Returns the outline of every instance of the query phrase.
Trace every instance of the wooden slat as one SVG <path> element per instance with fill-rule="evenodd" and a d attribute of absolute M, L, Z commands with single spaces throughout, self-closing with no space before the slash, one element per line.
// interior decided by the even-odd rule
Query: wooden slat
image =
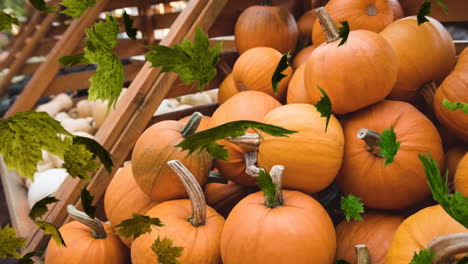
<path fill-rule="evenodd" d="M 459 54 L 466 48 L 468 47 L 468 40 L 456 40 L 455 42 L 454 40 L 456 51 L 456 53 Z"/>
<path fill-rule="evenodd" d="M 430 16 L 442 22 L 457 22 L 468 21 L 467 2 L 466 0 L 444 0 L 448 7 L 449 11 L 447 15 L 444 13 L 442 8 L 436 4 L 433 5 Z M 420 7 L 424 0 L 399 0 L 399 1 L 403 8 L 406 16 L 416 15 Z"/>
<path fill-rule="evenodd" d="M 138 8 L 138 12 L 140 19 L 140 23 L 139 28 L 140 32 L 141 30 L 143 42 L 147 44 L 151 44 L 154 43 L 155 39 L 154 31 L 154 27 L 152 18 L 154 11 L 151 7 L 151 3 L 150 0 L 140 0 L 139 3 Z"/>
<path fill-rule="evenodd" d="M 104 9 L 104 11 L 108 11 L 116 9 L 119 9 L 127 7 L 136 7 L 138 3 L 138 1 L 132 0 L 113 0 L 109 2 Z M 156 5 L 154 4 L 164 3 L 168 3 L 173 1 L 175 0 L 151 0 L 151 4 Z"/>
<path fill-rule="evenodd" d="M 235 1 L 229 1 L 226 7 L 218 17 L 212 28 L 209 31 L 209 36 L 212 37 L 225 36 L 234 35 L 234 27 L 238 17 L 242 12 L 244 10 L 249 7 L 253 5 L 260 4 L 261 0 L 244 0 L 240 1 L 239 0 Z"/>

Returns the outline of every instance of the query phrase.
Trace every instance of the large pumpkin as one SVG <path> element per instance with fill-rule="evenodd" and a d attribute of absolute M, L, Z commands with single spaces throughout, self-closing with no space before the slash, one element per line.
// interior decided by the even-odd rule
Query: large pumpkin
<path fill-rule="evenodd" d="M 295 191 L 281 190 L 281 174 L 281 166 L 275 166 L 271 173 L 273 180 L 277 185 L 276 195 L 267 200 L 275 199 L 273 204 L 266 204 L 266 199 L 262 191 L 252 194 L 243 199 L 231 212 L 227 220 L 222 234 L 221 247 L 222 260 L 224 264 L 253 264 L 264 263 L 287 264 L 293 263 L 298 264 L 320 263 L 328 264 L 333 262 L 336 243 L 335 232 L 332 221 L 323 207 L 314 199 L 300 192 Z"/>
<path fill-rule="evenodd" d="M 240 92 L 237 88 L 235 82 L 234 82 L 232 74 L 229 74 L 223 81 L 221 84 L 219 88 L 218 97 L 218 104 L 222 104 L 226 101 L 231 97 Z"/>
<path fill-rule="evenodd" d="M 380 35 L 385 38 L 394 50 L 398 58 L 398 76 L 396 84 L 389 96 L 390 99 L 409 101 L 415 97 L 420 89 L 426 84 L 432 81 L 440 82 L 448 75 L 455 65 L 455 48 L 449 33 L 441 23 L 427 16 L 429 22 L 418 25 L 416 17 L 407 17 L 394 22 L 382 31 Z"/>
<path fill-rule="evenodd" d="M 151 249 L 151 246 L 158 237 L 162 239 L 166 237 L 172 240 L 174 246 L 183 247 L 182 256 L 177 259 L 180 263 L 201 264 L 218 264 L 222 261 L 219 250 L 221 235 L 225 220 L 213 208 L 206 206 L 202 189 L 192 174 L 178 161 L 168 161 L 169 166 L 176 171 L 186 187 L 189 194 L 190 200 L 186 199 L 168 201 L 158 204 L 147 212 L 146 215 L 159 218 L 165 226 L 159 227 L 153 227 L 150 233 L 143 234 L 132 242 L 131 253 L 131 259 L 133 264 L 154 264 L 159 263 L 157 257 Z"/>
<path fill-rule="evenodd" d="M 245 197 L 255 191 L 255 188 L 251 187 L 247 187 L 230 181 L 227 183 L 209 183 L 204 186 L 204 192 L 206 199 L 206 203 L 212 207 L 220 214 L 225 217 L 227 217 L 236 204 Z"/>
<path fill-rule="evenodd" d="M 459 146 L 449 149 L 445 154 L 445 168 L 447 172 L 448 170 L 448 178 L 449 182 L 453 182 L 455 174 L 459 163 L 468 151 L 468 147 Z"/>
<path fill-rule="evenodd" d="M 306 63 L 309 58 L 314 50 L 315 50 L 315 48 L 314 44 L 303 49 L 295 55 L 292 65 L 293 69 L 296 70 L 302 65 Z"/>
<path fill-rule="evenodd" d="M 187 196 L 186 190 L 181 182 L 177 180 L 177 176 L 168 166 L 166 162 L 173 159 L 181 159 L 193 173 L 200 184 L 204 183 L 208 174 L 212 167 L 212 159 L 206 151 L 198 152 L 188 156 L 188 151 L 182 151 L 181 148 L 174 147 L 185 138 L 193 134 L 197 129 L 202 117 L 200 113 L 195 113 L 191 121 L 186 124 L 179 121 L 163 121 L 151 126 L 141 135 L 136 144 L 132 154 L 132 167 L 133 175 L 139 187 L 153 200 L 160 202 L 172 199 L 183 198 Z"/>
<path fill-rule="evenodd" d="M 282 53 L 294 50 L 298 39 L 299 33 L 297 25 L 293 16 L 287 8 L 279 6 L 271 6 L 271 1 L 266 0 L 262 0 L 263 5 L 258 5 L 252 6 L 243 11 L 236 22 L 235 29 L 235 40 L 237 49 L 240 55 L 241 54 L 252 48 L 261 47 L 270 47 L 275 49 Z"/>
<path fill-rule="evenodd" d="M 468 154 L 465 154 L 463 158 L 460 161 L 457 167 L 454 184 L 455 188 L 455 190 L 461 193 L 465 196 L 468 196 Z"/>
<path fill-rule="evenodd" d="M 311 100 L 309 98 L 304 86 L 304 75 L 305 65 L 301 65 L 294 73 L 289 84 L 287 92 L 287 104 L 302 103 L 311 103 Z"/>
<path fill-rule="evenodd" d="M 465 234 L 468 230 L 446 213 L 440 205 L 436 205 L 423 209 L 406 219 L 399 227 L 396 232 L 392 241 L 386 257 L 386 264 L 408 264 L 413 257 L 414 253 L 426 248 L 432 240 L 440 236 L 450 234 L 464 232 Z"/>
<path fill-rule="evenodd" d="M 426 175 L 417 154 L 430 154 L 438 163 L 440 168 L 443 168 L 444 155 L 440 137 L 436 129 L 429 119 L 428 119 L 414 107 L 408 103 L 396 101 L 384 101 L 347 116 L 342 123 L 345 139 L 343 164 L 339 176 L 337 177 L 339 186 L 345 193 L 349 193 L 362 198 L 367 207 L 382 209 L 402 209 L 418 203 L 430 195 Z M 379 147 L 376 142 L 380 142 L 380 135 L 384 130 L 388 130 L 393 126 L 396 137 L 396 141 L 401 143 L 394 157 L 394 161 L 387 165 L 381 156 Z"/>
<path fill-rule="evenodd" d="M 317 103 L 323 96 L 318 87 L 326 91 L 332 103 L 332 111 L 336 114 L 343 114 L 355 111 L 382 100 L 389 94 L 395 83 L 397 75 L 397 57 L 389 44 L 377 33 L 365 30 L 358 30 L 350 32 L 347 42 L 343 46 L 339 46 L 340 40 L 338 36 L 336 27 L 324 8 L 319 8 L 319 18 L 327 29 L 327 43 L 316 47 L 306 64 L 304 81 L 306 90 L 313 103 Z"/>
<path fill-rule="evenodd" d="M 129 261 L 129 255 L 128 248 L 120 241 L 119 237 L 114 234 L 111 226 L 96 219 L 92 219 L 84 213 L 79 211 L 73 205 L 68 205 L 67 209 L 70 217 L 76 220 L 65 224 L 59 230 L 60 233 L 67 246 L 65 247 L 58 247 L 52 239 L 49 242 L 45 256 L 45 264 L 65 264 L 72 263 L 81 264 L 104 263 L 127 264 Z"/>
<path fill-rule="evenodd" d="M 237 88 L 242 91 L 251 90 L 264 92 L 278 99 L 283 98 L 286 92 L 286 89 L 293 72 L 292 68 L 289 67 L 281 73 L 287 76 L 280 81 L 277 94 L 273 91 L 272 78 L 277 66 L 281 59 L 282 55 L 281 53 L 272 48 L 263 47 L 259 47 L 248 50 L 240 56 L 234 65 L 233 70 L 233 79 Z"/>
<path fill-rule="evenodd" d="M 451 102 L 468 103 L 468 49 L 464 49 L 464 51 L 459 55 L 457 65 L 451 74 L 445 79 L 437 90 L 434 96 L 434 108 L 437 119 L 449 129 L 454 134 L 463 141 L 468 142 L 468 115 L 461 110 L 450 110 L 444 107 L 442 104 L 444 100 L 448 100 Z"/>
<path fill-rule="evenodd" d="M 362 215 L 363 221 L 354 221 L 348 222 L 344 220 L 336 227 L 337 243 L 336 259 L 343 259 L 348 261 L 353 264 L 358 263 L 356 257 L 354 245 L 365 244 L 369 249 L 369 250 L 373 264 L 385 264 L 385 256 L 395 233 L 399 225 L 403 222 L 404 218 L 400 216 L 382 213 L 370 212 Z"/>
<path fill-rule="evenodd" d="M 107 188 L 104 198 L 104 207 L 107 218 L 113 227 L 119 224 L 124 220 L 132 218 L 134 213 L 143 214 L 147 212 L 151 208 L 155 206 L 158 202 L 151 201 L 150 197 L 143 192 L 137 184 L 133 176 L 131 164 L 127 164 L 125 167 L 115 174 Z M 131 238 L 120 237 L 125 244 L 130 247 L 132 240 Z"/>

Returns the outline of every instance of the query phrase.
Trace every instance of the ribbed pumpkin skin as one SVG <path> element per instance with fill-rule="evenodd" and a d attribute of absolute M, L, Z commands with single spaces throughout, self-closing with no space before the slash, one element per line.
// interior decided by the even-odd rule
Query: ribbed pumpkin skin
<path fill-rule="evenodd" d="M 345 45 L 338 47 L 340 40 L 318 46 L 309 58 L 306 64 L 304 81 L 306 90 L 313 103 L 316 103 L 324 96 L 317 87 L 321 87 L 329 96 L 333 106 L 332 111 L 336 114 L 343 114 L 355 111 L 367 106 L 378 102 L 384 99 L 391 91 L 395 83 L 397 76 L 397 57 L 389 44 L 380 36 L 376 33 L 370 31 L 360 30 L 350 32 L 348 40 Z"/>
<path fill-rule="evenodd" d="M 287 264 L 293 263 L 298 264 L 314 263 L 319 264 L 329 264 L 333 262 L 336 244 L 335 232 L 332 221 L 321 205 L 311 197 L 296 191 L 283 191 L 284 205 L 271 209 L 264 205 L 265 198 L 262 192 L 252 194 L 243 199 L 232 211 L 226 221 L 221 240 L 221 256 L 224 264 L 255 264 L 264 263 Z"/>
<path fill-rule="evenodd" d="M 281 80 L 279 84 L 278 92 L 276 95 L 273 90 L 271 79 L 282 56 L 281 53 L 272 48 L 262 47 L 257 47 L 249 50 L 241 55 L 235 63 L 233 69 L 233 79 L 239 90 L 244 91 L 251 90 L 263 92 L 277 99 L 284 98 L 287 86 L 292 76 L 293 71 L 291 67 L 281 72 L 287 76 Z"/>
<path fill-rule="evenodd" d="M 466 114 L 461 110 L 452 111 L 445 108 L 442 104 L 443 100 L 446 99 L 452 102 L 468 102 L 468 49 L 465 49 L 458 57 L 458 61 L 453 72 L 448 75 L 434 95 L 434 108 L 437 119 L 449 129 L 454 134 L 463 141 L 468 142 L 468 119 Z"/>
<path fill-rule="evenodd" d="M 389 2 L 393 12 L 393 20 L 395 21 L 400 19 L 404 17 L 404 12 L 402 7 L 398 0 L 389 0 Z"/>
<path fill-rule="evenodd" d="M 449 182 L 453 181 L 459 163 L 468 151 L 468 147 L 464 147 L 458 146 L 459 147 L 454 147 L 448 150 L 445 155 L 445 169 L 448 171 L 449 175 Z"/>
<path fill-rule="evenodd" d="M 258 47 L 271 47 L 282 53 L 286 53 L 295 49 L 299 34 L 298 28 L 295 20 L 289 10 L 283 7 L 263 6 L 251 6 L 242 12 L 237 21 L 235 27 L 235 40 L 237 49 L 240 55 L 250 49 Z"/>
<path fill-rule="evenodd" d="M 448 75 L 455 65 L 455 50 L 452 38 L 444 26 L 437 21 L 429 17 L 429 21 L 418 26 L 416 17 L 407 17 L 392 23 L 379 34 L 388 41 L 393 48 L 398 58 L 398 79 L 394 87 L 389 96 L 390 99 L 407 101 L 412 99 L 423 85 L 431 81 L 441 81 Z"/>
<path fill-rule="evenodd" d="M 83 264 L 106 263 L 125 264 L 129 263 L 129 250 L 120 240 L 117 236 L 112 233 L 112 228 L 103 222 L 103 225 L 107 234 L 107 237 L 103 239 L 97 239 L 92 237 L 90 228 L 76 221 L 72 221 L 62 226 L 59 230 L 67 246 L 59 248 L 52 239 L 49 242 L 45 256 L 45 264 Z"/>
<path fill-rule="evenodd" d="M 206 219 L 206 225 L 195 227 L 187 220 L 191 215 L 191 205 L 189 200 L 184 199 L 182 200 L 174 200 L 161 203 L 149 210 L 146 214 L 151 217 L 158 217 L 164 223 L 164 227 L 153 227 L 151 232 L 143 235 L 134 240 L 131 249 L 131 256 L 132 264 L 158 264 L 157 257 L 152 250 L 151 246 L 158 237 L 162 238 L 166 237 L 172 240 L 174 246 L 183 247 L 182 256 L 176 259 L 181 263 L 200 264 L 221 264 L 221 258 L 219 250 L 221 235 L 225 221 L 223 217 L 216 212 L 213 208 L 207 206 Z"/>
<path fill-rule="evenodd" d="M 444 154 L 440 137 L 432 122 L 410 104 L 403 102 L 387 100 L 347 116 L 342 123 L 345 139 L 343 164 L 337 178 L 340 188 L 346 193 L 352 194 L 363 199 L 366 207 L 380 209 L 403 209 L 419 202 L 430 195 L 425 173 L 417 154 L 430 154 L 439 165 L 443 169 Z M 397 140 L 401 144 L 393 162 L 385 167 L 383 158 L 376 157 L 366 150 L 367 144 L 362 140 L 357 138 L 358 129 L 366 128 L 381 133 L 393 125 Z"/>
<path fill-rule="evenodd" d="M 226 101 L 231 97 L 240 92 L 237 88 L 234 82 L 232 74 L 229 74 L 223 81 L 220 86 L 219 88 L 218 97 L 218 104 L 222 104 Z"/>
<path fill-rule="evenodd" d="M 386 264 L 408 264 L 413 257 L 414 253 L 426 247 L 431 241 L 437 237 L 448 234 L 468 232 L 468 230 L 446 213 L 440 205 L 435 205 L 421 210 L 406 219 L 398 228 L 392 241 L 386 257 Z"/>
<path fill-rule="evenodd" d="M 204 192 L 206 200 L 206 203 L 212 207 L 220 214 L 224 217 L 228 216 L 230 212 L 238 202 L 253 192 L 254 188 L 243 186 L 230 181 L 226 184 L 220 183 L 209 183 L 204 186 Z"/>
<path fill-rule="evenodd" d="M 211 123 L 213 127 L 233 121 L 246 120 L 261 122 L 264 117 L 267 113 L 281 105 L 276 99 L 264 93 L 256 91 L 244 91 L 234 96 L 221 105 L 213 114 Z M 245 171 L 244 151 L 239 147 L 224 140 L 223 140 L 218 143 L 222 143 L 229 152 L 230 157 L 225 161 L 219 160 L 215 160 L 215 166 L 223 176 L 230 180 L 243 185 L 252 186 L 256 186 L 256 182 L 251 176 L 246 174 Z"/>
<path fill-rule="evenodd" d="M 325 132 L 325 118 L 320 117 L 320 114 L 313 105 L 305 104 L 290 104 L 275 109 L 266 115 L 262 122 L 278 126 L 298 132 L 287 137 L 274 137 L 266 134 L 262 134 L 263 139 L 259 147 L 258 158 L 258 163 L 259 167 L 264 168 L 268 171 L 275 165 L 280 164 L 286 167 L 283 176 L 283 187 L 298 190 L 311 194 L 318 192 L 329 186 L 335 178 L 340 168 L 343 156 L 343 149 L 344 141 L 343 132 L 341 126 L 335 117 L 331 116 L 327 132 Z"/>
<path fill-rule="evenodd" d="M 455 190 L 461 193 L 465 196 L 468 196 L 468 154 L 465 154 L 464 156 L 459 163 L 456 171 L 455 178 Z"/>
<path fill-rule="evenodd" d="M 388 0 L 356 0 L 352 1 L 346 0 L 330 0 L 325 6 L 325 8 L 338 26 L 340 21 L 348 21 L 351 30 L 369 30 L 377 33 L 381 31 L 393 21 L 393 10 L 390 5 Z M 312 36 L 313 42 L 316 47 L 327 40 L 318 20 L 316 20 L 313 27 Z M 369 15 L 367 10 L 369 5 L 373 5 L 378 10 L 377 14 L 373 16 Z"/>
<path fill-rule="evenodd" d="M 143 214 L 156 205 L 158 203 L 150 200 L 149 196 L 144 193 L 137 184 L 133 176 L 131 164 L 128 164 L 113 177 L 106 191 L 104 198 L 104 207 L 107 218 L 113 227 L 119 224 L 124 220 L 132 218 L 134 213 Z M 129 238 L 119 237 L 129 248 L 133 239 Z"/>
<path fill-rule="evenodd" d="M 136 144 L 132 154 L 132 169 L 135 180 L 142 190 L 154 200 L 160 202 L 172 199 L 187 197 L 187 193 L 182 183 L 178 177 L 166 163 L 170 160 L 179 160 L 191 171 L 202 187 L 212 167 L 212 159 L 206 151 L 198 152 L 188 156 L 188 151 L 183 151 L 175 146 L 181 142 L 183 138 L 180 132 L 185 126 L 184 122 L 174 121 L 170 121 L 163 121 L 151 126 L 141 135 Z"/>
<path fill-rule="evenodd" d="M 309 98 L 304 86 L 304 75 L 305 65 L 301 65 L 294 73 L 289 84 L 287 94 L 287 104 L 302 103 L 311 103 L 311 100 Z"/>
<path fill-rule="evenodd" d="M 314 50 L 315 50 L 315 46 L 313 45 L 311 45 L 298 52 L 294 58 L 292 66 L 293 66 L 293 69 L 297 70 L 301 65 L 305 64 L 311 55 Z"/>
<path fill-rule="evenodd" d="M 356 245 L 363 244 L 367 245 L 370 253 L 373 264 L 385 264 L 385 256 L 395 233 L 399 225 L 403 222 L 404 218 L 398 215 L 370 212 L 362 215 L 364 221 L 352 221 L 348 222 L 344 220 L 336 227 L 337 243 L 336 259 L 343 259 L 348 261 L 353 264 L 356 264 L 357 262 L 354 246 Z"/>

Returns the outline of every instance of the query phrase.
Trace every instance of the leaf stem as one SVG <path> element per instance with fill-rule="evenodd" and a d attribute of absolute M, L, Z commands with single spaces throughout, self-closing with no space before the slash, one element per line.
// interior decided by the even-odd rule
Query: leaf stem
<path fill-rule="evenodd" d="M 276 186 L 275 196 L 274 199 L 275 203 L 275 207 L 284 205 L 283 197 L 282 188 L 282 181 L 284 169 L 285 169 L 284 166 L 278 165 L 276 165 L 271 168 L 270 173 L 273 182 Z"/>
<path fill-rule="evenodd" d="M 258 177 L 260 169 L 258 168 L 257 163 L 257 153 L 256 151 L 254 152 L 248 152 L 244 154 L 244 158 L 245 162 L 246 170 L 245 169 L 246 174 L 247 174 L 255 178 Z"/>
<path fill-rule="evenodd" d="M 327 43 L 333 42 L 339 39 L 339 31 L 335 23 L 329 14 L 324 7 L 321 7 L 317 9 L 317 16 L 319 20 L 321 27 L 325 34 L 327 39 Z"/>
<path fill-rule="evenodd" d="M 371 264 L 371 259 L 369 251 L 366 245 L 361 244 L 355 246 L 355 251 L 357 258 L 357 264 Z"/>
<path fill-rule="evenodd" d="M 91 235 L 96 239 L 104 239 L 108 236 L 101 221 L 95 218 L 90 218 L 87 214 L 83 212 L 78 210 L 75 206 L 71 204 L 67 206 L 67 210 L 70 217 L 75 220 L 88 227 L 91 228 L 92 232 Z"/>
<path fill-rule="evenodd" d="M 452 263 L 452 257 L 458 254 L 464 253 L 468 252 L 468 232 L 463 233 L 459 233 L 444 235 L 436 238 L 429 243 L 428 247 L 431 252 L 435 252 L 435 256 L 432 263 L 443 264 L 448 264 Z"/>
<path fill-rule="evenodd" d="M 199 126 L 203 116 L 202 114 L 198 112 L 194 112 L 184 128 L 181 131 L 182 137 L 185 138 L 186 138 L 194 134 L 197 130 Z"/>
<path fill-rule="evenodd" d="M 181 163 L 177 160 L 172 160 L 167 163 L 171 168 L 179 177 L 186 189 L 191 202 L 192 210 L 192 216 L 188 219 L 191 224 L 195 227 L 201 226 L 205 225 L 206 221 L 206 203 L 202 188 L 201 187 L 191 172 Z"/>
<path fill-rule="evenodd" d="M 375 156 L 378 157 L 382 157 L 381 154 L 379 143 L 380 139 L 380 135 L 378 132 L 368 129 L 359 129 L 357 133 L 357 138 L 362 140 L 366 142 L 367 146 L 367 151 L 371 153 Z"/>
<path fill-rule="evenodd" d="M 262 0 L 261 3 L 262 6 L 272 6 L 272 0 Z"/>

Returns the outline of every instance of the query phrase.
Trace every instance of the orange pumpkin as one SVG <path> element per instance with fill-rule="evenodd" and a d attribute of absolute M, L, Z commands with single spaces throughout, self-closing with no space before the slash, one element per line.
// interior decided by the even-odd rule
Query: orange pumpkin
<path fill-rule="evenodd" d="M 222 104 L 234 95 L 240 92 L 237 88 L 234 82 L 232 74 L 229 74 L 223 81 L 220 86 L 219 88 L 218 97 L 218 104 Z"/>
<path fill-rule="evenodd" d="M 422 86 L 432 81 L 440 82 L 448 75 L 455 65 L 455 49 L 450 35 L 443 25 L 428 16 L 429 22 L 418 25 L 416 17 L 407 17 L 392 23 L 380 33 L 393 48 L 398 58 L 398 76 L 396 84 L 389 96 L 390 99 L 409 101 L 415 97 Z"/>
<path fill-rule="evenodd" d="M 96 219 L 92 219 L 84 213 L 79 211 L 72 205 L 68 205 L 67 209 L 70 217 L 76 220 L 63 225 L 59 230 L 67 246 L 65 247 L 58 247 L 53 240 L 50 240 L 45 255 L 45 264 L 66 264 L 72 262 L 77 264 L 104 263 L 127 264 L 129 261 L 129 254 L 128 249 L 113 232 L 111 226 Z"/>
<path fill-rule="evenodd" d="M 446 152 L 445 157 L 445 162 L 444 162 L 446 170 L 448 171 L 448 178 L 449 182 L 453 182 L 454 178 L 458 165 L 460 161 L 465 155 L 468 151 L 467 147 L 458 146 L 450 149 Z"/>
<path fill-rule="evenodd" d="M 373 264 L 385 264 L 385 256 L 395 233 L 399 225 L 403 222 L 404 218 L 400 216 L 382 213 L 370 212 L 362 215 L 363 219 L 362 221 L 354 221 L 348 222 L 344 220 L 336 227 L 337 243 L 336 259 L 343 259 L 348 261 L 351 263 L 358 263 L 355 252 L 354 246 L 360 244 L 365 244 L 369 249 L 372 261 Z"/>
<path fill-rule="evenodd" d="M 336 27 L 324 8 L 319 8 L 318 17 L 326 28 L 328 43 L 318 46 L 309 58 L 306 64 L 304 81 L 306 90 L 313 103 L 317 103 L 323 96 L 318 87 L 326 91 L 332 103 L 332 111 L 336 114 L 343 114 L 355 111 L 382 100 L 389 94 L 395 83 L 397 75 L 397 57 L 389 44 L 379 34 L 365 30 L 358 30 L 350 32 L 347 42 L 342 46 L 338 46 L 340 42 Z"/>
<path fill-rule="evenodd" d="M 316 10 L 315 8 L 310 10 L 303 14 L 297 22 L 297 25 L 299 30 L 299 34 L 301 38 L 310 39 L 312 35 L 312 31 L 314 23 L 317 17 Z"/>
<path fill-rule="evenodd" d="M 104 207 L 107 218 L 112 226 L 118 225 L 124 220 L 132 218 L 134 213 L 143 214 L 147 212 L 151 208 L 157 204 L 157 202 L 151 200 L 140 188 L 135 181 L 134 177 L 133 177 L 131 164 L 128 164 L 114 175 L 107 189 L 104 198 Z M 132 238 L 119 237 L 129 248 L 132 242 Z"/>
<path fill-rule="evenodd" d="M 203 116 L 201 119 L 200 123 L 198 127 L 197 131 L 202 131 L 211 128 L 211 117 L 207 116 Z M 183 118 L 178 121 L 185 123 L 186 125 L 190 120 L 191 116 L 187 116 Z"/>
<path fill-rule="evenodd" d="M 221 125 L 229 122 L 241 120 L 248 120 L 260 122 L 268 112 L 282 105 L 272 97 L 264 93 L 255 91 L 247 91 L 245 92 L 241 92 L 230 98 L 213 113 L 211 123 L 213 127 Z M 251 186 L 255 186 L 256 184 L 253 178 L 249 175 L 245 173 L 245 166 L 244 155 L 245 151 L 241 148 L 224 140 L 220 142 L 226 147 L 229 152 L 230 157 L 226 161 L 220 160 L 215 160 L 215 166 L 223 176 L 230 180 L 243 185 Z"/>
<path fill-rule="evenodd" d="M 352 194 L 361 198 L 367 207 L 381 209 L 403 209 L 419 202 L 430 195 L 425 173 L 417 154 L 425 154 L 430 153 L 434 160 L 438 162 L 440 168 L 443 168 L 444 155 L 440 137 L 436 129 L 429 119 L 428 119 L 414 107 L 408 103 L 396 101 L 383 101 L 346 117 L 342 122 L 345 138 L 344 154 L 343 163 L 339 176 L 337 177 L 340 188 L 346 193 Z M 379 133 L 387 129 L 393 126 L 397 142 L 401 142 L 392 163 L 385 166 L 384 160 L 380 155 L 380 149 L 376 142 L 380 141 Z"/>
<path fill-rule="evenodd" d="M 465 196 L 468 196 L 468 154 L 465 154 L 463 158 L 461 159 L 459 163 L 456 171 L 454 184 L 455 188 L 455 190 L 461 193 Z"/>
<path fill-rule="evenodd" d="M 413 257 L 414 253 L 426 248 L 432 240 L 440 236 L 450 234 L 464 232 L 468 232 L 468 230 L 446 213 L 440 205 L 437 205 L 425 208 L 404 220 L 397 230 L 392 241 L 386 257 L 386 264 L 408 264 Z"/>
<path fill-rule="evenodd" d="M 186 165 L 194 174 L 197 180 L 200 184 L 204 183 L 212 166 L 212 159 L 206 151 L 198 152 L 188 156 L 188 151 L 183 151 L 175 146 L 185 138 L 195 133 L 202 116 L 200 113 L 195 113 L 192 118 L 187 124 L 179 121 L 163 121 L 151 126 L 141 135 L 136 144 L 132 154 L 132 167 L 133 175 L 139 187 L 153 200 L 160 202 L 172 199 L 183 198 L 187 196 L 186 190 L 181 182 L 177 180 L 177 175 L 170 169 L 166 163 L 168 160 L 175 159 L 183 160 Z"/>
<path fill-rule="evenodd" d="M 274 199 L 274 204 L 266 205 L 266 200 L 263 192 L 257 192 L 246 197 L 234 207 L 226 221 L 221 240 L 221 256 L 224 264 L 253 264 L 264 263 L 287 264 L 293 263 L 297 264 L 314 263 L 332 263 L 334 258 L 336 244 L 335 231 L 330 217 L 321 205 L 314 199 L 300 192 L 295 191 L 281 190 L 281 174 L 281 166 L 276 166 L 271 170 L 271 175 L 278 187 Z"/>
<path fill-rule="evenodd" d="M 254 192 L 254 188 L 241 185 L 235 183 L 231 181 L 225 184 L 221 183 L 209 183 L 204 186 L 204 192 L 206 199 L 206 203 L 215 209 L 219 213 L 223 216 L 227 217 L 234 206 L 241 200 L 248 195 Z"/>
<path fill-rule="evenodd" d="M 233 78 L 236 86 L 240 91 L 252 90 L 264 92 L 278 99 L 284 98 L 287 86 L 292 75 L 293 69 L 289 67 L 281 73 L 287 76 L 281 80 L 279 84 L 278 93 L 274 93 L 271 79 L 282 56 L 281 53 L 272 48 L 262 47 L 258 47 L 249 50 L 241 55 L 234 65 L 233 70 Z"/>
<path fill-rule="evenodd" d="M 294 58 L 292 65 L 293 69 L 296 70 L 302 65 L 306 63 L 309 58 L 314 50 L 315 50 L 315 46 L 313 45 L 311 45 L 298 52 Z"/>
<path fill-rule="evenodd" d="M 393 12 L 393 20 L 395 21 L 400 19 L 404 17 L 404 12 L 402 7 L 398 0 L 389 0 L 389 2 Z"/>
<path fill-rule="evenodd" d="M 454 134 L 463 141 L 468 142 L 468 119 L 466 114 L 461 110 L 449 110 L 442 105 L 442 102 L 447 99 L 452 102 L 468 103 L 468 49 L 464 49 L 464 51 L 459 55 L 457 64 L 452 73 L 450 73 L 437 90 L 434 96 L 434 109 L 437 119 L 444 125 Z"/>
<path fill-rule="evenodd" d="M 270 47 L 275 49 L 282 53 L 294 50 L 298 39 L 299 33 L 297 25 L 293 16 L 287 8 L 279 6 L 271 6 L 271 1 L 263 0 L 264 5 L 256 5 L 245 9 L 239 17 L 235 25 L 235 40 L 237 49 L 240 55 L 250 49 L 258 47 Z"/>
<path fill-rule="evenodd" d="M 157 257 L 151 249 L 151 246 L 158 237 L 162 239 L 167 237 L 172 240 L 174 246 L 183 247 L 182 256 L 177 259 L 180 263 L 201 264 L 218 264 L 222 261 L 219 250 L 221 235 L 225 220 L 212 208 L 206 205 L 202 189 L 193 175 L 178 161 L 169 161 L 168 165 L 176 172 L 187 189 L 190 199 L 174 200 L 164 202 L 157 205 L 148 211 L 146 215 L 159 218 L 165 226 L 159 227 L 152 227 L 151 232 L 142 235 L 134 240 L 131 249 L 131 259 L 133 264 L 154 264 L 159 263 Z"/>
<path fill-rule="evenodd" d="M 294 73 L 289 84 L 287 92 L 287 104 L 302 103 L 311 103 L 311 100 L 309 98 L 304 86 L 304 75 L 305 65 L 301 65 Z"/>
<path fill-rule="evenodd" d="M 351 30 L 369 30 L 377 33 L 381 31 L 393 21 L 393 10 L 389 0 L 356 0 L 352 1 L 346 0 L 330 0 L 325 6 L 325 8 L 336 23 L 343 21 L 348 21 Z M 313 43 L 317 46 L 326 41 L 327 39 L 322 28 L 318 20 L 316 20 L 313 27 L 312 35 Z"/>

